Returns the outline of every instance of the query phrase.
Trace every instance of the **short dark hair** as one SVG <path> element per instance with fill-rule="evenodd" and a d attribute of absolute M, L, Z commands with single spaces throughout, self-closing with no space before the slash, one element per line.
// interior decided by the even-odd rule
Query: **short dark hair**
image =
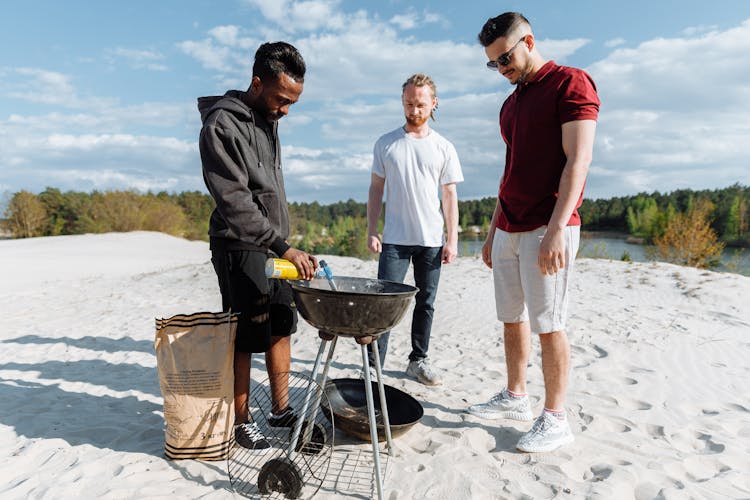
<path fill-rule="evenodd" d="M 478 40 L 482 46 L 486 47 L 490 45 L 499 38 L 509 36 L 520 27 L 525 24 L 530 28 L 531 26 L 528 20 L 521 13 L 515 12 L 507 12 L 495 17 L 487 20 L 478 36 Z"/>
<path fill-rule="evenodd" d="M 290 44 L 285 42 L 280 41 L 263 43 L 256 51 L 253 67 L 253 76 L 259 77 L 261 81 L 268 81 L 276 78 L 283 73 L 287 75 L 298 83 L 304 82 L 304 78 L 306 67 L 304 60 L 298 50 Z"/>

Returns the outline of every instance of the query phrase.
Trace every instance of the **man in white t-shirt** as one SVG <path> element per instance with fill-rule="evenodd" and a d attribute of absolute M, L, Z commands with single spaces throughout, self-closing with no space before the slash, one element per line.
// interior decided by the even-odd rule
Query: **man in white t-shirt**
<path fill-rule="evenodd" d="M 442 263 L 450 263 L 457 257 L 458 213 L 456 183 L 463 181 L 461 166 L 454 145 L 430 128 L 428 122 L 438 104 L 435 84 L 429 76 L 415 73 L 402 85 L 402 101 L 406 121 L 404 125 L 380 137 L 374 147 L 374 156 L 367 208 L 368 228 L 368 249 L 379 254 L 378 279 L 403 282 L 410 264 L 414 264 L 414 281 L 419 290 L 413 314 L 411 334 L 412 349 L 406 373 L 426 385 L 437 385 L 442 383 L 440 376 L 429 364 L 427 356 L 436 295 Z M 384 361 L 390 332 L 386 332 L 377 339 L 381 366 Z M 381 213 L 384 191 L 386 195 L 385 224 L 381 243 L 376 226 Z M 370 349 L 370 362 L 374 362 L 374 355 Z"/>

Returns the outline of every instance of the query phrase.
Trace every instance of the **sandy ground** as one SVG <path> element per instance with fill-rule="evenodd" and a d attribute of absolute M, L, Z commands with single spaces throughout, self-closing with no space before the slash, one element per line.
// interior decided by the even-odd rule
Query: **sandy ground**
<path fill-rule="evenodd" d="M 596 498 L 750 498 L 750 278 L 655 263 L 631 263 L 584 259 L 577 261 L 568 332 L 572 348 L 572 367 L 567 409 L 576 442 L 552 453 L 526 454 L 515 451 L 515 443 L 531 424 L 511 421 L 483 421 L 464 412 L 467 405 L 486 400 L 505 386 L 501 325 L 495 320 L 490 271 L 477 258 L 462 258 L 443 268 L 429 355 L 444 377 L 444 385 L 430 389 L 405 376 L 410 315 L 394 329 L 385 368 L 385 383 L 414 395 L 424 407 L 425 416 L 412 430 L 395 440 L 397 454 L 389 459 L 384 493 L 387 499 Z M 163 457 L 164 423 L 154 347 L 154 318 L 221 308 L 207 243 L 185 241 L 158 233 L 139 232 L 0 241 L 0 496 L 4 499 L 48 498 L 235 498 L 224 462 L 170 461 Z M 309 373 L 319 345 L 316 330 L 302 321 L 293 341 L 293 371 Z M 354 377 L 362 359 L 354 341 L 340 341 L 329 377 Z M 325 257 L 337 275 L 375 277 L 377 263 L 349 258 Z M 543 392 L 538 341 L 533 339 L 528 385 L 536 411 L 540 411 Z M 333 485 L 322 488 L 315 498 L 367 497 Z M 261 356 L 254 361 L 253 379 L 264 379 Z"/>

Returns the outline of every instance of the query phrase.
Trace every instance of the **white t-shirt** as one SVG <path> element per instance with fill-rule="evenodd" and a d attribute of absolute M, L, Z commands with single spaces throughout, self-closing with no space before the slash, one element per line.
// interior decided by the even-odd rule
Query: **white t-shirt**
<path fill-rule="evenodd" d="M 434 130 L 430 129 L 429 134 L 422 138 L 411 137 L 400 127 L 380 137 L 374 147 L 373 174 L 385 179 L 385 201 L 386 205 L 383 243 L 437 247 L 444 245 L 443 217 L 440 207 L 440 187 L 445 184 L 461 182 L 463 177 L 457 153 L 453 145 Z"/>

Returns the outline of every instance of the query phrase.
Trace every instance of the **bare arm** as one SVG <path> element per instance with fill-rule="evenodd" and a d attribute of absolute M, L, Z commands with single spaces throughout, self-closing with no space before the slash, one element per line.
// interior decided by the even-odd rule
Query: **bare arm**
<path fill-rule="evenodd" d="M 584 186 L 589 167 L 591 162 L 596 125 L 596 120 L 576 120 L 562 124 L 562 144 L 567 160 L 561 178 L 558 190 L 558 197 L 544 237 L 540 245 L 538 264 L 543 274 L 554 274 L 565 265 L 563 232 L 574 210 Z"/>
<path fill-rule="evenodd" d="M 497 220 L 500 208 L 499 197 L 497 197 L 496 204 L 487 234 L 486 239 L 482 247 L 482 251 L 481 255 L 483 261 L 487 267 L 492 268 L 492 258 L 491 258 L 495 232 L 497 225 Z M 501 179 L 501 185 L 502 183 L 502 177 Z"/>
<path fill-rule="evenodd" d="M 458 214 L 457 191 L 455 182 L 442 185 L 442 207 L 446 228 L 446 242 L 442 251 L 442 263 L 451 263 L 457 257 L 458 225 Z"/>
<path fill-rule="evenodd" d="M 380 217 L 382 209 L 382 203 L 385 183 L 385 179 L 374 174 L 371 174 L 371 183 L 369 189 L 367 209 L 367 223 L 368 227 L 367 242 L 368 249 L 374 253 L 381 253 L 382 247 L 377 230 L 378 221 Z"/>

